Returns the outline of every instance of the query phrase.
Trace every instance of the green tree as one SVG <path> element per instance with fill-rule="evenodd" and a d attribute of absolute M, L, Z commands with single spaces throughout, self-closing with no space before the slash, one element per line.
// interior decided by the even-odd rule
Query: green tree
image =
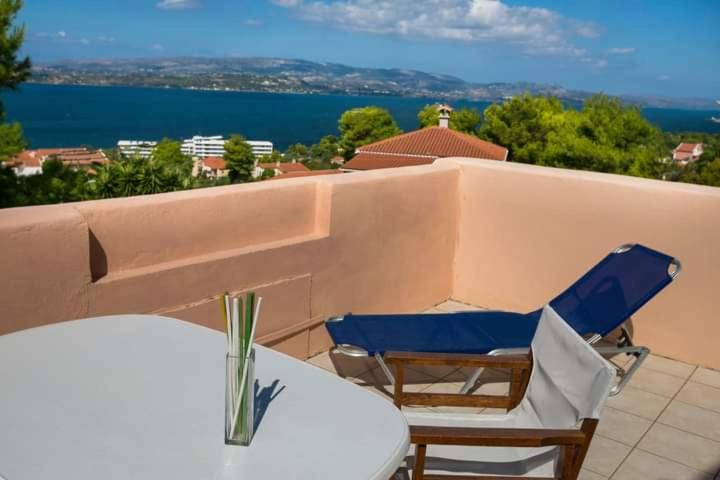
<path fill-rule="evenodd" d="M 26 148 L 27 148 L 27 143 L 25 139 L 21 125 L 18 123 L 9 124 L 3 122 L 0 126 L 0 163 L 8 160 L 15 156 Z"/>
<path fill-rule="evenodd" d="M 623 105 L 619 100 L 602 95 L 597 95 L 587 100 L 580 111 L 565 107 L 558 99 L 523 95 L 503 104 L 490 106 L 484 113 L 485 120 L 479 131 L 481 137 L 510 149 L 510 160 L 541 165 L 659 178 L 666 166 L 663 162 L 664 150 L 661 132 L 646 120 L 637 108 Z"/>
<path fill-rule="evenodd" d="M 256 159 L 251 147 L 241 135 L 232 135 L 225 145 L 225 150 L 224 159 L 229 170 L 229 174 L 230 178 L 233 183 L 240 182 L 247 182 L 252 180 L 252 176 L 255 166 Z"/>
<path fill-rule="evenodd" d="M 193 168 L 193 162 L 191 157 L 183 153 L 181 147 L 181 143 L 167 138 L 165 138 L 158 143 L 151 156 L 151 161 L 170 171 L 182 176 L 190 176 Z"/>
<path fill-rule="evenodd" d="M 391 137 L 402 132 L 391 115 L 387 110 L 373 106 L 369 107 L 359 108 L 349 110 L 343 113 L 339 121 L 339 130 L 341 134 L 339 144 L 345 158 L 348 159 L 354 156 L 356 148 L 371 143 Z"/>
<path fill-rule="evenodd" d="M 25 31 L 24 26 L 16 25 L 17 15 L 23 4 L 22 0 L 0 0 L 0 90 L 15 90 L 23 82 L 29 78 L 31 71 L 31 63 L 29 57 L 19 58 L 18 53 L 23 44 Z M 0 163 L 7 160 L 26 148 L 26 142 L 23 137 L 22 130 L 19 124 L 8 125 L 3 123 L 0 126 Z M 7 207 L 17 205 L 15 197 L 18 193 L 19 185 L 15 174 L 7 167 L 0 165 L 0 207 Z M 4 106 L 0 100 L 0 122 L 4 123 L 5 116 Z"/>
<path fill-rule="evenodd" d="M 302 162 L 308 159 L 309 155 L 309 150 L 307 146 L 298 143 L 290 146 L 285 152 L 284 157 L 287 161 L 295 161 Z"/>
<path fill-rule="evenodd" d="M 482 115 L 478 110 L 473 108 L 464 107 L 453 111 L 450 115 L 449 127 L 455 130 L 472 134 L 476 133 L 482 120 Z M 426 105 L 418 114 L 418 120 L 420 128 L 439 126 L 439 113 L 437 109 L 437 105 Z"/>
<path fill-rule="evenodd" d="M 711 161 L 699 161 L 683 168 L 677 179 L 682 182 L 711 186 L 720 187 L 720 156 Z"/>

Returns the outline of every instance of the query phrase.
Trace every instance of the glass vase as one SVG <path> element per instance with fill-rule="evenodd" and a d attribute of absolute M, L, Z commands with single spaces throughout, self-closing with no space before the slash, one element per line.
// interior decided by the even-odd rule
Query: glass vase
<path fill-rule="evenodd" d="M 225 410 L 225 443 L 229 445 L 250 446 L 254 429 L 254 379 L 255 351 L 253 347 L 248 358 L 247 374 L 244 381 L 245 386 L 241 389 L 241 382 L 243 382 L 243 368 L 244 358 L 228 355 L 226 357 L 226 387 Z"/>

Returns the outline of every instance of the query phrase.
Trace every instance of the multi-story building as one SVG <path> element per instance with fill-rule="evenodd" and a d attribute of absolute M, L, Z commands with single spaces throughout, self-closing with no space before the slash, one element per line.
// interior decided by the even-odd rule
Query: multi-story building
<path fill-rule="evenodd" d="M 144 141 L 120 140 L 117 144 L 118 149 L 124 156 L 129 157 L 133 156 L 143 158 L 149 158 L 152 154 L 158 143 L 155 141 Z"/>
<path fill-rule="evenodd" d="M 199 136 L 195 136 L 190 139 L 184 140 L 182 147 L 182 151 L 187 155 L 200 158 L 215 157 L 222 157 L 225 152 L 224 146 L 227 140 L 220 136 L 213 136 L 207 137 Z M 252 148 L 254 154 L 259 157 L 272 154 L 273 149 L 273 143 L 268 141 L 246 141 Z"/>

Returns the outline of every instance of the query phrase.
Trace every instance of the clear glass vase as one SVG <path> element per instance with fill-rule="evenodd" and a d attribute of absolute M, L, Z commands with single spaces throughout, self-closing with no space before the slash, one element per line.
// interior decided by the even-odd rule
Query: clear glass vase
<path fill-rule="evenodd" d="M 254 429 L 254 380 L 255 350 L 253 347 L 248 360 L 248 369 L 245 381 L 245 388 L 241 389 L 244 358 L 228 355 L 226 357 L 226 387 L 225 410 L 225 443 L 229 445 L 250 446 Z M 242 397 L 239 396 L 242 389 Z"/>

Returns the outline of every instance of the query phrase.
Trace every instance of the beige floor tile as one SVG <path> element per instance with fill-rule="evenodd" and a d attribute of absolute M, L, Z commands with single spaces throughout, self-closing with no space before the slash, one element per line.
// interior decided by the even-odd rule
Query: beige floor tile
<path fill-rule="evenodd" d="M 371 387 L 391 399 L 394 393 L 394 388 L 389 382 L 381 368 L 376 368 L 350 379 L 350 380 L 359 385 L 366 387 Z M 404 391 L 409 392 L 420 392 L 431 386 L 439 380 L 435 378 L 421 373 L 408 370 L 405 376 Z"/>
<path fill-rule="evenodd" d="M 694 382 L 688 382 L 677 395 L 678 400 L 720 413 L 720 388 L 716 388 L 706 385 Z"/>
<path fill-rule="evenodd" d="M 658 420 L 658 422 L 720 442 L 720 413 L 715 412 L 676 400 L 674 400 L 662 414 Z M 720 469 L 720 462 L 718 466 Z"/>
<path fill-rule="evenodd" d="M 621 393 L 608 399 L 607 406 L 651 420 L 655 420 L 670 401 L 670 399 L 659 395 L 634 388 L 630 386 L 626 386 Z"/>
<path fill-rule="evenodd" d="M 612 480 L 711 480 L 712 476 L 704 472 L 699 471 L 673 461 L 639 450 L 635 450 L 630 455 L 617 472 L 612 478 Z"/>
<path fill-rule="evenodd" d="M 450 394 L 454 394 L 458 393 L 464 382 L 438 382 L 425 389 L 422 393 Z M 463 407 L 441 406 L 439 407 L 430 407 L 431 410 L 436 412 L 455 413 L 481 413 L 484 409 L 484 407 Z"/>
<path fill-rule="evenodd" d="M 642 367 L 663 373 L 685 379 L 689 378 L 693 373 L 697 367 L 693 365 L 685 363 L 675 360 L 651 354 L 645 360 Z"/>
<path fill-rule="evenodd" d="M 720 443 L 668 426 L 656 423 L 639 443 L 638 448 L 643 450 L 710 474 L 715 474 L 720 466 Z"/>
<path fill-rule="evenodd" d="M 578 480 L 607 480 L 607 477 L 600 475 L 585 469 L 582 469 L 578 477 Z"/>
<path fill-rule="evenodd" d="M 308 360 L 309 363 L 346 378 L 352 378 L 378 366 L 377 362 L 372 357 L 351 357 L 346 355 L 329 352 L 314 357 Z"/>
<path fill-rule="evenodd" d="M 684 379 L 678 377 L 655 371 L 645 367 L 641 367 L 635 374 L 628 384 L 630 386 L 646 391 L 671 398 L 680 390 L 685 381 Z"/>
<path fill-rule="evenodd" d="M 631 446 L 635 446 L 652 424 L 650 420 L 609 407 L 606 407 L 603 412 L 598 425 L 597 433 L 611 439 Z"/>
<path fill-rule="evenodd" d="M 609 477 L 617 468 L 621 464 L 632 448 L 629 446 L 602 436 L 596 434 L 593 439 L 588 453 L 583 466 L 588 470 Z"/>
<path fill-rule="evenodd" d="M 699 383 L 717 388 L 720 388 L 720 371 L 716 370 L 712 370 L 704 367 L 699 367 L 691 377 L 691 381 Z"/>
<path fill-rule="evenodd" d="M 445 378 L 454 372 L 458 368 L 453 366 L 432 366 L 415 365 L 411 366 L 407 366 L 406 369 L 407 371 L 411 370 L 415 372 L 424 374 L 432 377 L 438 380 Z"/>
<path fill-rule="evenodd" d="M 467 311 L 472 311 L 483 310 L 476 306 L 471 305 L 453 300 L 449 300 L 433 307 L 446 312 Z"/>

